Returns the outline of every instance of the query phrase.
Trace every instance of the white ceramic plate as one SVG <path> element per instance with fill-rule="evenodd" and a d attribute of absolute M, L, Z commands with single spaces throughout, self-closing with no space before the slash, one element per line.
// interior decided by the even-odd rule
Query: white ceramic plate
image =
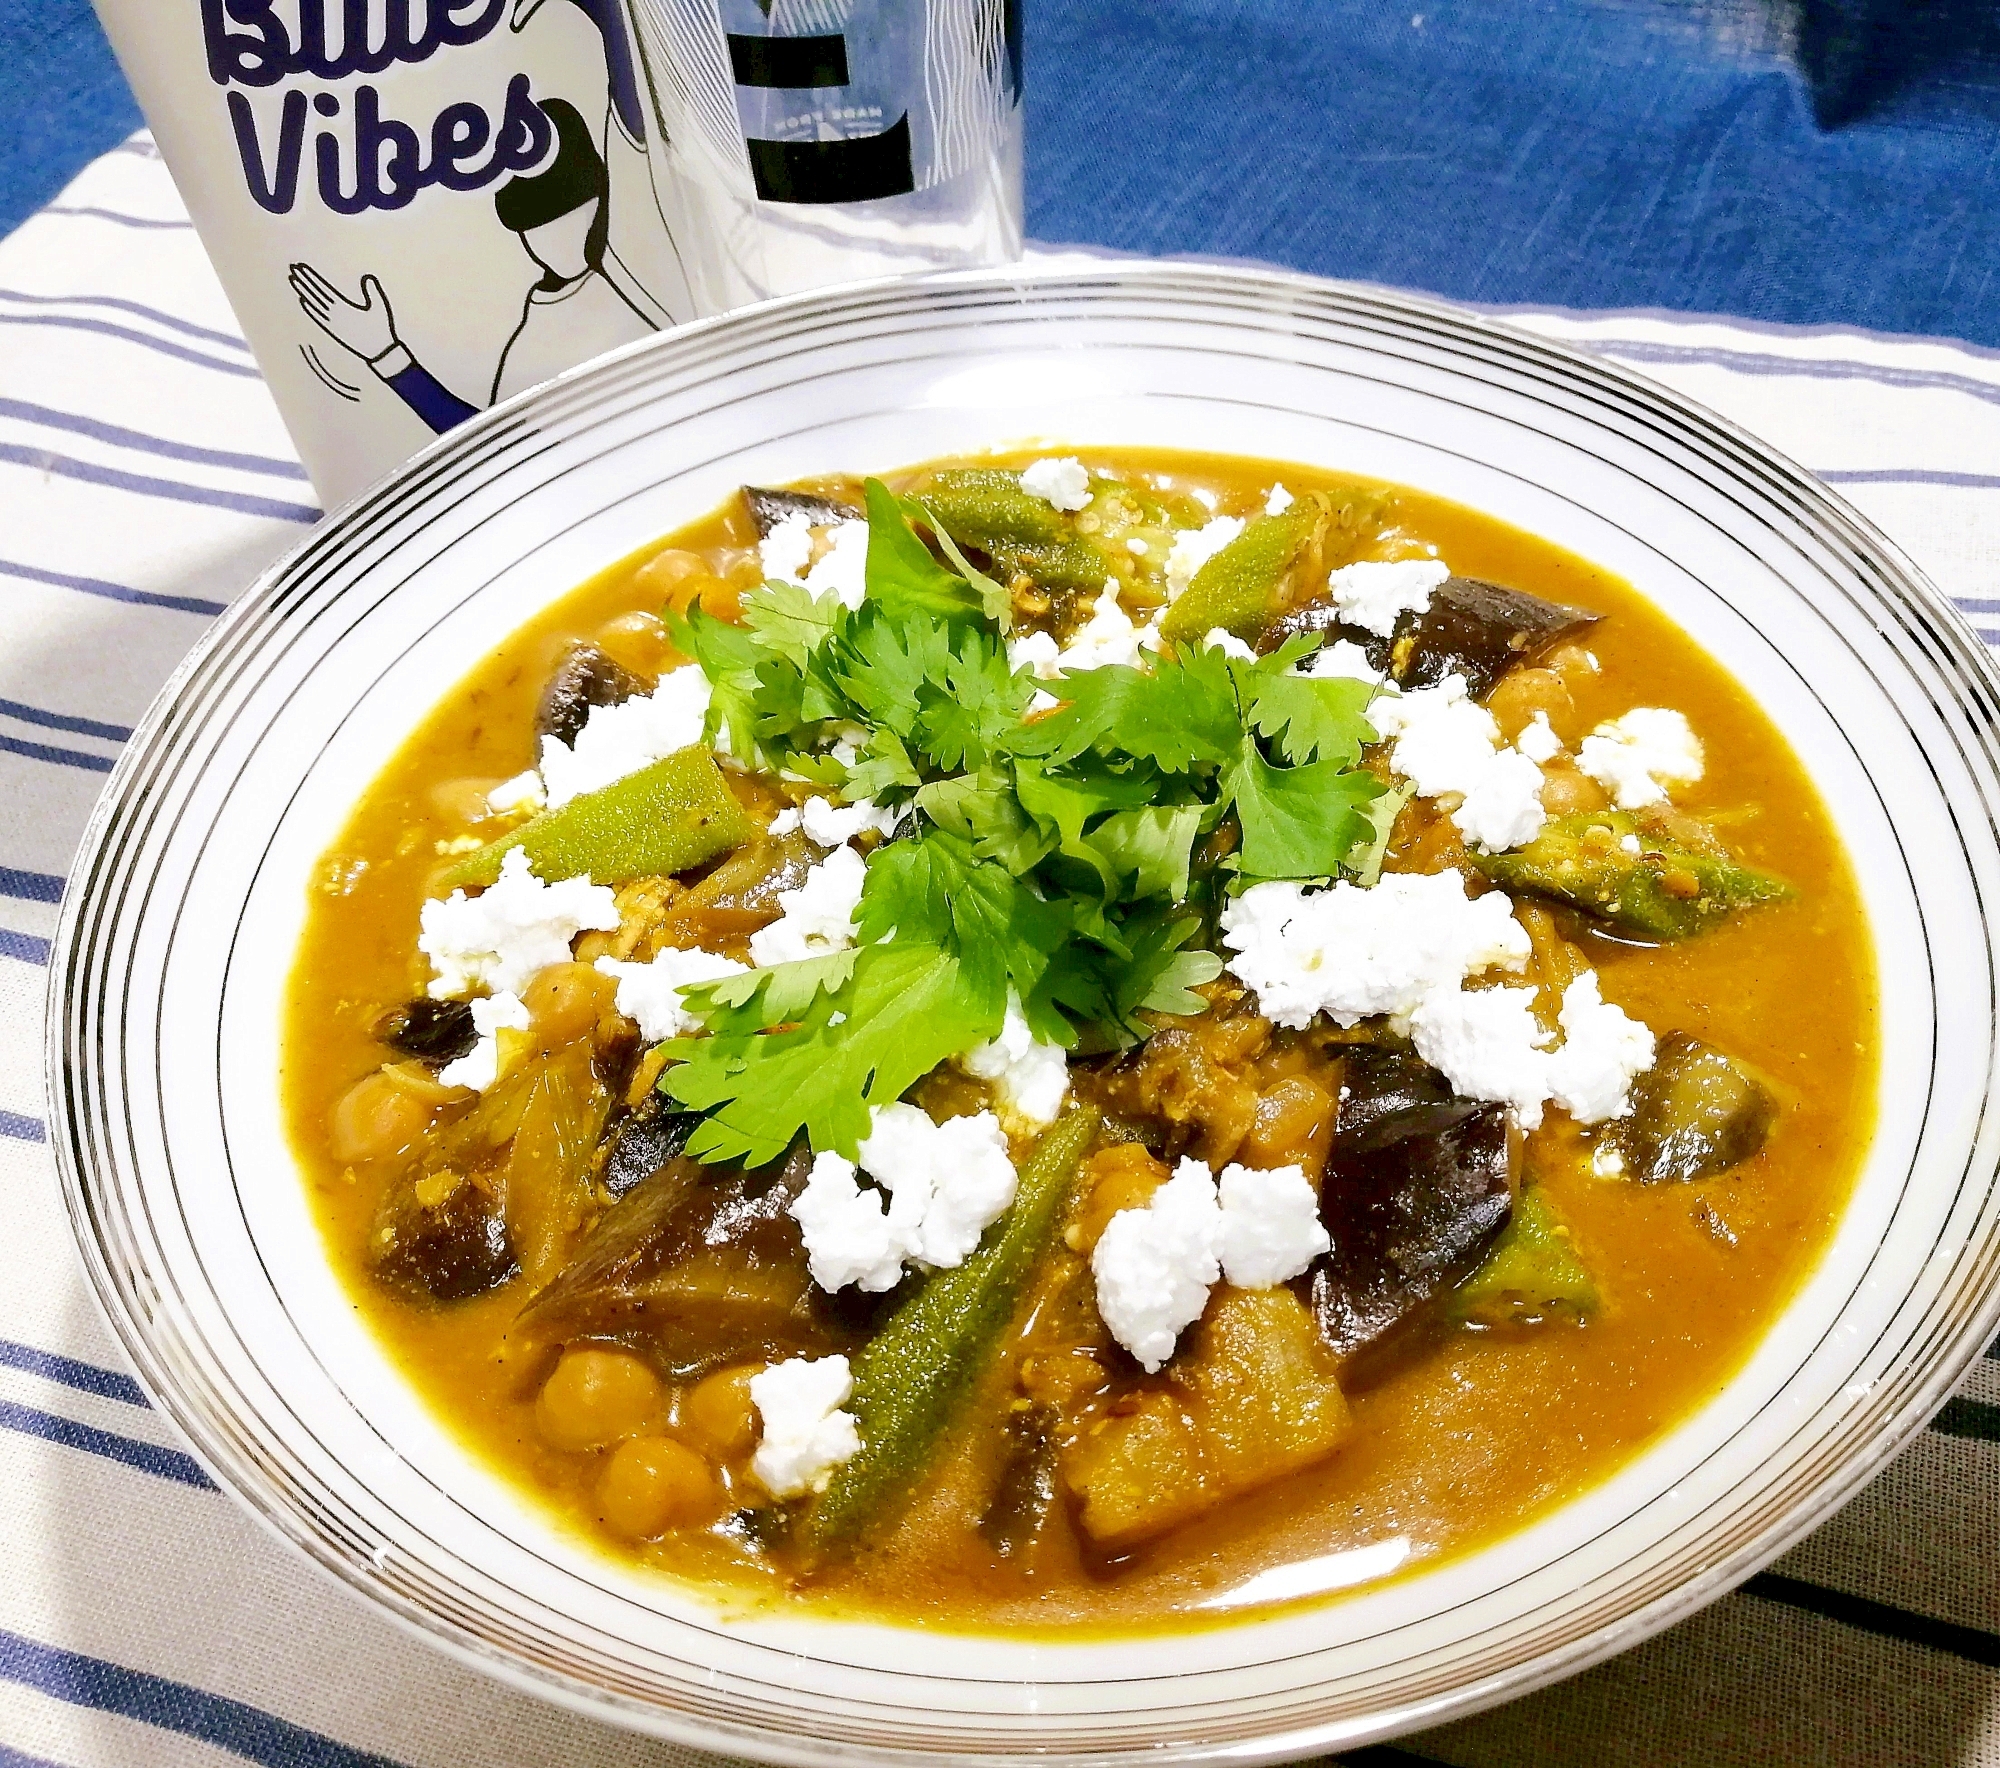
<path fill-rule="evenodd" d="M 1820 484 L 1719 420 L 1614 367 L 1425 303 L 1272 273 L 1123 264 L 871 284 L 757 308 L 634 347 L 468 423 L 326 525 L 224 615 L 148 715 L 102 799 L 72 878 L 51 973 L 52 1131 L 88 1269 L 144 1383 L 222 1483 L 315 1562 L 434 1641 L 530 1689 L 661 1735 L 778 1760 L 880 1760 L 904 1751 L 998 1758 L 1280 1759 L 1433 1723 L 1578 1669 L 1686 1613 L 1762 1564 L 1869 1475 L 1942 1400 L 2000 1314 L 1993 957 L 1985 906 L 2000 887 L 1993 665 L 1965 625 L 1886 541 Z M 442 693 L 500 635 L 600 568 L 748 483 L 905 462 L 1029 438 L 1185 446 L 1286 458 L 1403 481 L 1513 521 L 1630 578 L 1736 673 L 1791 738 L 1834 810 L 1859 874 L 1881 961 L 1884 1066 L 1876 1142 L 1832 1249 L 1749 1364 L 1714 1401 L 1600 1487 L 1488 1550 L 1281 1617 L 1122 1644 L 955 1637 L 793 1617 L 731 1620 L 680 1587 L 636 1577 L 592 1553 L 467 1457 L 396 1375 L 332 1276 L 282 1133 L 273 1054 L 310 873 L 368 782 Z M 1316 1572 L 1329 1586 L 1394 1560 L 1394 1545 Z"/>

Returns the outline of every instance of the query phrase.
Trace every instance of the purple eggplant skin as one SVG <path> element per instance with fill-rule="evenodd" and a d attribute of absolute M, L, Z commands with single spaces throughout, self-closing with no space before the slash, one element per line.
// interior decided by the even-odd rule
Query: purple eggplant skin
<path fill-rule="evenodd" d="M 648 1178 L 684 1154 L 687 1143 L 702 1119 L 701 1113 L 674 1110 L 659 1092 L 649 1092 L 636 1108 L 616 1123 L 608 1138 L 600 1179 L 614 1199 L 622 1199 Z"/>
<path fill-rule="evenodd" d="M 473 1179 L 463 1179 L 440 1202 L 427 1206 L 418 1201 L 411 1181 L 397 1185 L 384 1201 L 368 1243 L 373 1273 L 380 1282 L 410 1295 L 449 1303 L 488 1292 L 517 1275 L 518 1267 L 499 1201 Z"/>
<path fill-rule="evenodd" d="M 1299 634 L 1319 634 L 1325 644 L 1345 638 L 1362 646 L 1370 663 L 1405 689 L 1432 686 L 1454 672 L 1465 677 L 1471 698 L 1482 699 L 1514 668 L 1532 663 L 1593 625 L 1602 617 L 1588 610 L 1549 601 L 1515 589 L 1476 579 L 1453 577 L 1437 588 L 1425 613 L 1404 613 L 1388 640 L 1340 622 L 1337 609 L 1329 602 L 1298 607 L 1271 624 L 1260 637 L 1259 650 L 1268 653 Z"/>
<path fill-rule="evenodd" d="M 682 1156 L 674 1158 L 640 1181 L 597 1221 L 561 1272 L 527 1304 L 512 1329 L 524 1342 L 614 1341 L 647 1358 L 673 1379 L 694 1379 L 731 1362 L 823 1355 L 857 1348 L 862 1334 L 853 1310 L 810 1282 L 801 1232 L 788 1211 L 809 1176 L 811 1156 L 802 1144 L 784 1159 L 757 1170 L 706 1166 Z"/>
<path fill-rule="evenodd" d="M 1009 1413 L 1002 1428 L 1005 1436 L 998 1481 L 978 1524 L 980 1535 L 1001 1559 L 1026 1561 L 1049 1527 L 1059 1500 L 1057 1419 L 1053 1407 L 1036 1403 Z"/>
<path fill-rule="evenodd" d="M 386 1013 L 375 1029 L 378 1038 L 401 1054 L 434 1064 L 446 1064 L 470 1053 L 478 1040 L 469 1001 L 420 997 Z"/>
<path fill-rule="evenodd" d="M 655 684 L 627 670 L 595 646 L 579 645 L 567 653 L 546 686 L 536 712 L 535 729 L 536 735 L 572 744 L 594 707 L 614 705 L 651 691 Z"/>
<path fill-rule="evenodd" d="M 1370 1349 L 1438 1302 L 1477 1267 L 1511 1216 L 1513 1147 L 1504 1107 L 1453 1097 L 1441 1077 L 1414 1057 L 1375 1049 L 1359 1062 L 1349 1053 L 1340 1126 L 1336 1128 L 1322 1195 L 1322 1217 L 1333 1244 L 1298 1281 L 1329 1348 L 1345 1359 Z"/>
<path fill-rule="evenodd" d="M 743 486 L 741 494 L 760 539 L 767 537 L 782 521 L 795 514 L 804 514 L 812 525 L 819 526 L 860 518 L 861 511 L 811 494 Z"/>

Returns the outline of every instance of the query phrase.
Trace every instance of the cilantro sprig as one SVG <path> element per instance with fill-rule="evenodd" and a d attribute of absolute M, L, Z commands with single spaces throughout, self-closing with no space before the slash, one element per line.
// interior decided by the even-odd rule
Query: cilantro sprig
<path fill-rule="evenodd" d="M 1038 1038 L 1067 1047 L 1116 1048 L 1146 1036 L 1145 1013 L 1200 1011 L 1193 988 L 1220 973 L 1221 960 L 1199 943 L 1222 890 L 1264 878 L 1321 879 L 1376 867 L 1393 809 L 1379 780 L 1353 764 L 1372 740 L 1366 684 L 1294 675 L 1310 639 L 1249 661 L 1201 645 L 1061 677 L 1054 711 L 1030 712 L 1042 682 L 1006 657 L 1006 592 L 950 545 L 943 565 L 912 526 L 928 513 L 868 480 L 865 597 L 856 609 L 778 582 L 747 595 L 740 627 L 696 611 L 669 624 L 712 684 L 709 738 L 749 766 L 785 770 L 825 788 L 915 807 L 904 834 L 869 855 L 853 951 L 733 977 L 684 991 L 707 1034 L 670 1042 L 662 1087 L 708 1117 L 689 1145 L 696 1157 L 757 1163 L 777 1158 L 798 1135 L 852 1157 L 874 1106 L 890 1102 L 938 1064 L 997 1035 L 1012 995 Z"/>

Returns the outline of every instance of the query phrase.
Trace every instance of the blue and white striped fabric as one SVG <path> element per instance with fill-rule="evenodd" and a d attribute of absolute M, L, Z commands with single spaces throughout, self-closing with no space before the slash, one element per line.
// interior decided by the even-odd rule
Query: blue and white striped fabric
<path fill-rule="evenodd" d="M 44 973 L 61 880 L 101 780 L 146 702 L 221 605 L 317 517 L 314 498 L 163 168 L 143 136 L 94 165 L 0 252 L 0 980 L 0 1175 L 10 1256 L 0 1308 L 0 1768 L 260 1765 L 608 1768 L 697 1761 L 514 1694 L 414 1644 L 281 1550 L 211 1486 L 124 1373 L 79 1275 L 43 1139 L 40 1048 Z M 2000 1765 L 2000 1360 L 1987 1359 L 1933 1427 L 1858 1500 L 1750 1586 L 1661 1638 L 1565 1686 L 1353 1762 L 1502 1765 Z M 1638 313 L 1511 312 L 1508 318 L 1639 367 L 1742 423 L 1844 488 L 2000 643 L 2000 355 L 1945 342 Z"/>

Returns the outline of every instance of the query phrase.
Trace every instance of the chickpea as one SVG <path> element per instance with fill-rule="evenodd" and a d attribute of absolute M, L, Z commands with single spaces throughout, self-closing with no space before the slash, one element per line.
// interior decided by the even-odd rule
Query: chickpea
<path fill-rule="evenodd" d="M 725 1499 L 709 1464 L 697 1453 L 669 1437 L 645 1436 L 626 1441 L 611 1455 L 598 1481 L 597 1494 L 601 1518 L 613 1531 L 632 1539 L 652 1539 L 677 1526 L 698 1526 L 719 1516 Z"/>
<path fill-rule="evenodd" d="M 553 1049 L 590 1033 L 614 998 L 615 984 L 588 964 L 570 961 L 550 965 L 538 972 L 524 987 L 521 998 L 530 1015 L 531 1027 L 539 1049 Z"/>
<path fill-rule="evenodd" d="M 653 556 L 634 574 L 634 586 L 643 596 L 684 605 L 686 598 L 674 595 L 679 586 L 691 578 L 712 575 L 706 560 L 696 553 L 685 549 L 669 548 Z"/>
<path fill-rule="evenodd" d="M 1544 781 L 1541 796 L 1544 812 L 1551 820 L 1567 816 L 1606 808 L 1610 801 L 1601 786 L 1578 769 L 1573 759 L 1559 756 L 1543 766 Z"/>
<path fill-rule="evenodd" d="M 734 1460 L 748 1453 L 758 1439 L 759 1418 L 749 1390 L 749 1381 L 766 1366 L 761 1364 L 748 1364 L 719 1370 L 702 1379 L 686 1394 L 681 1407 L 679 1426 L 694 1445 L 719 1461 Z"/>
<path fill-rule="evenodd" d="M 378 1071 L 361 1078 L 334 1105 L 329 1124 L 330 1148 L 335 1160 L 343 1164 L 358 1164 L 399 1155 L 414 1146 L 430 1126 L 434 1108 L 390 1076 Z"/>
<path fill-rule="evenodd" d="M 1301 1076 L 1281 1080 L 1260 1095 L 1251 1129 L 1238 1151 L 1238 1158 L 1247 1166 L 1266 1169 L 1295 1164 L 1303 1168 L 1308 1179 L 1317 1185 L 1323 1175 L 1335 1114 L 1335 1100 L 1324 1088 L 1311 1079 Z"/>
<path fill-rule="evenodd" d="M 659 1417 L 665 1399 L 662 1383 L 649 1367 L 631 1354 L 598 1346 L 574 1346 L 566 1350 L 542 1389 L 536 1404 L 537 1425 L 544 1440 L 556 1449 L 578 1451 L 603 1446 L 637 1434 Z"/>
<path fill-rule="evenodd" d="M 1574 703 L 1565 677 L 1550 668 L 1539 667 L 1516 670 L 1503 679 L 1490 693 L 1486 704 L 1510 743 L 1532 722 L 1536 713 L 1545 713 L 1557 734 L 1568 740 L 1575 718 Z"/>
<path fill-rule="evenodd" d="M 605 624 L 596 635 L 596 645 L 616 663 L 638 675 L 651 678 L 662 674 L 676 656 L 661 618 L 650 612 L 638 610 L 620 616 Z"/>

